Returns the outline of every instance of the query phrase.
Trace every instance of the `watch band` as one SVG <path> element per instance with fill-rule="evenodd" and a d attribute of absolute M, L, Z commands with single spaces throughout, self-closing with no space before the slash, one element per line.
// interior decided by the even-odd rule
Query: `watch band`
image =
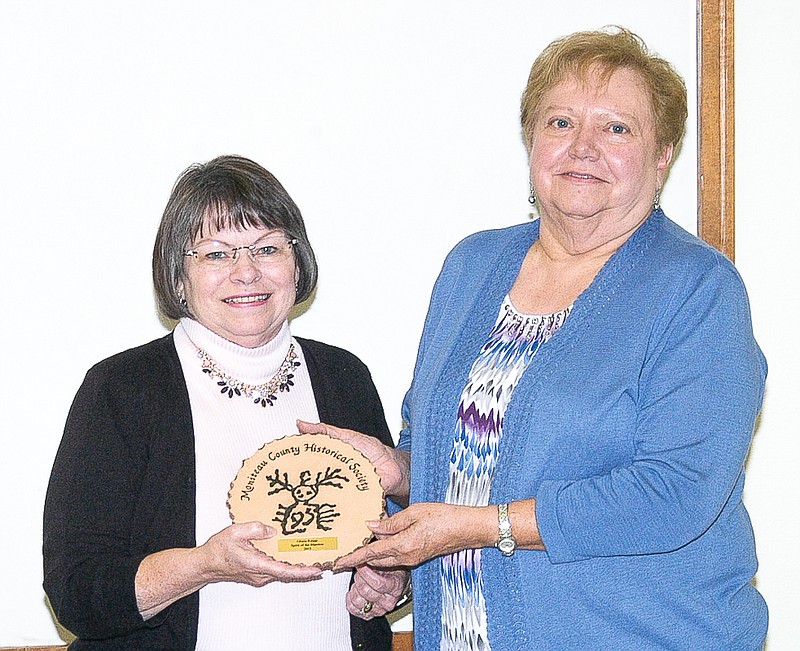
<path fill-rule="evenodd" d="M 499 539 L 496 546 L 504 556 L 512 556 L 516 549 L 516 541 L 513 536 L 511 523 L 509 515 L 508 503 L 498 504 L 498 523 Z"/>

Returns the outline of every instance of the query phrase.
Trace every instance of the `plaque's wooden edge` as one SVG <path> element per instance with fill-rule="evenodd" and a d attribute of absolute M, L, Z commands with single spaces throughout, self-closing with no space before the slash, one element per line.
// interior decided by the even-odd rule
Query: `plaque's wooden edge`
<path fill-rule="evenodd" d="M 266 447 L 280 441 L 300 436 L 317 436 L 338 442 L 348 446 L 358 455 L 363 459 L 375 475 L 381 488 L 381 520 L 387 515 L 387 506 L 386 491 L 374 465 L 355 447 L 345 441 L 323 434 L 312 433 L 308 434 L 297 433 L 288 435 L 266 442 L 249 457 L 243 459 L 239 469 L 230 483 L 226 501 L 226 505 L 231 522 L 236 523 L 230 501 L 233 488 L 237 478 L 249 459 L 256 455 Z M 278 562 L 294 566 L 318 567 L 324 570 L 333 570 L 337 561 L 344 556 L 363 547 L 375 539 L 373 534 L 365 537 L 362 543 L 350 551 L 335 558 L 330 561 L 307 564 L 300 562 L 290 564 L 270 556 L 261 550 L 266 555 Z M 270 523 L 263 523 L 273 527 Z"/>

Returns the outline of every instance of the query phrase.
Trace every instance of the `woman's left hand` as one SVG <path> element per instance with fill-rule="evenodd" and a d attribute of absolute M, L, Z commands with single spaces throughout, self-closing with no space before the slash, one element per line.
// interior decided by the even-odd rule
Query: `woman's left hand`
<path fill-rule="evenodd" d="M 352 614 L 362 619 L 367 620 L 382 616 L 394 609 L 405 590 L 410 574 L 405 570 L 379 570 L 364 566 L 356 569 L 353 583 L 346 598 L 347 610 Z"/>
<path fill-rule="evenodd" d="M 498 536 L 497 506 L 475 507 L 423 502 L 413 504 L 389 518 L 368 523 L 378 540 L 336 560 L 336 567 L 360 567 L 366 565 L 378 568 L 414 567 L 434 557 L 459 551 L 468 548 L 478 548 L 494 544 Z"/>

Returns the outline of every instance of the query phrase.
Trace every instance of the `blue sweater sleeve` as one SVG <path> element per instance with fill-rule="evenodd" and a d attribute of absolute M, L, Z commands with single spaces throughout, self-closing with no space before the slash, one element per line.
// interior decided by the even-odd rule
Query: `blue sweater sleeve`
<path fill-rule="evenodd" d="M 547 480 L 537 490 L 537 521 L 551 562 L 557 563 L 602 556 L 653 554 L 675 550 L 702 536 L 728 504 L 740 501 L 744 462 L 763 395 L 766 363 L 752 335 L 748 302 L 743 285 L 733 266 L 721 261 L 694 280 L 693 286 L 675 292 L 650 335 L 647 354 L 638 382 L 638 418 L 633 440 L 635 451 L 632 460 L 605 473 L 576 480 Z"/>

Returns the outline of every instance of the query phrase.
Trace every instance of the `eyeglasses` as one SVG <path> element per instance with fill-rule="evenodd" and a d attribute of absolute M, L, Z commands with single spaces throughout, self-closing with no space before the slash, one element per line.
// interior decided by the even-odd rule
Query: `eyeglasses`
<path fill-rule="evenodd" d="M 192 257 L 205 268 L 218 270 L 232 267 L 238 259 L 240 251 L 246 251 L 251 261 L 261 267 L 265 267 L 281 263 L 289 256 L 293 248 L 297 243 L 297 239 L 291 239 L 282 233 L 272 233 L 261 238 L 250 245 L 235 247 L 231 247 L 222 242 L 216 241 L 204 242 L 191 249 L 184 250 L 184 256 Z"/>

